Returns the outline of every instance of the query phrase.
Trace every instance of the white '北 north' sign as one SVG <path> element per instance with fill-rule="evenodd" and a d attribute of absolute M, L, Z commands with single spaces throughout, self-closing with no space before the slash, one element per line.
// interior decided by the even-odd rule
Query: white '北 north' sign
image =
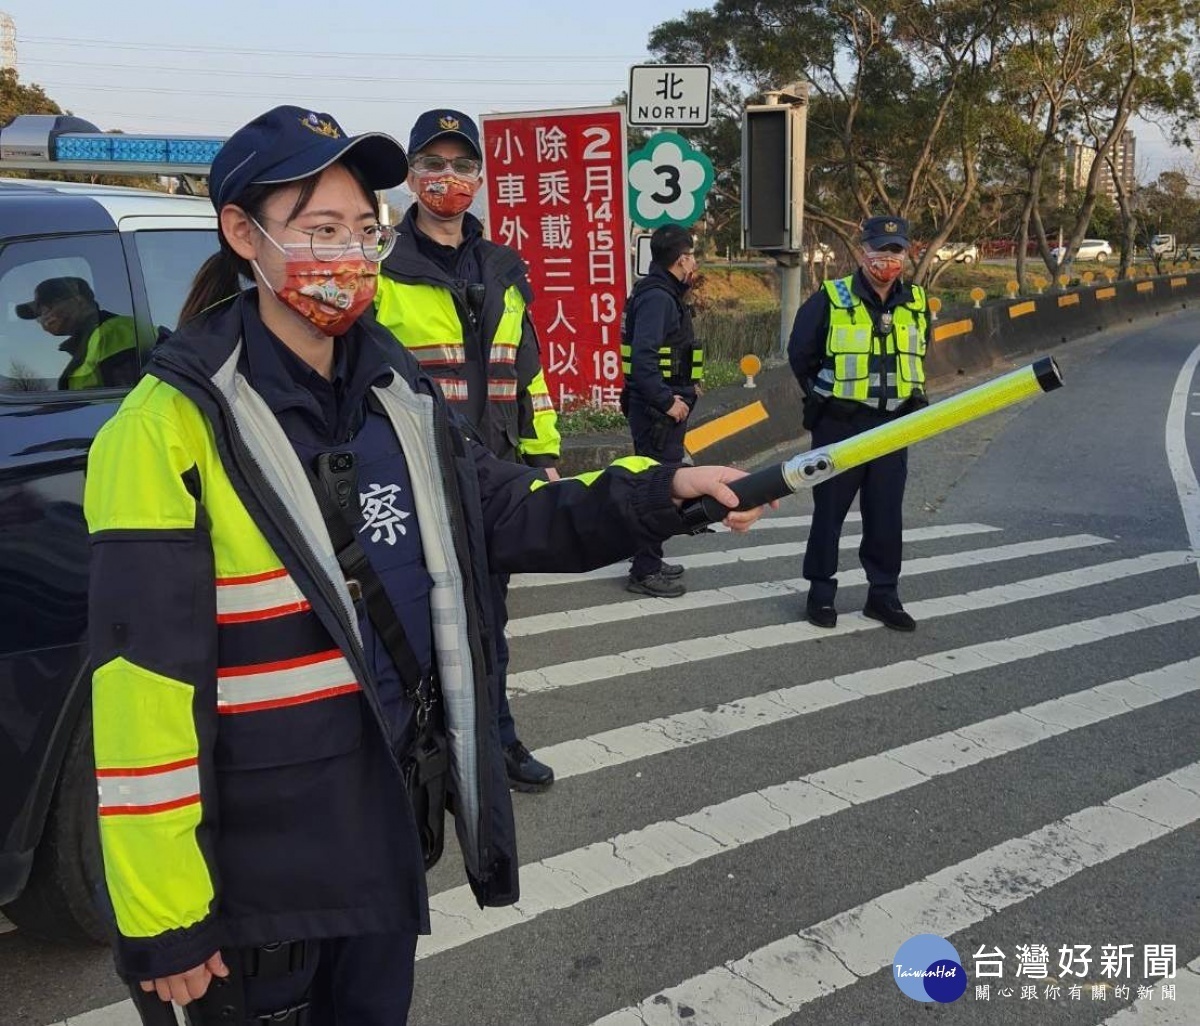
<path fill-rule="evenodd" d="M 648 64 L 631 67 L 627 106 L 627 123 L 632 126 L 659 127 L 704 127 L 710 122 L 712 68 L 708 65 Z"/>

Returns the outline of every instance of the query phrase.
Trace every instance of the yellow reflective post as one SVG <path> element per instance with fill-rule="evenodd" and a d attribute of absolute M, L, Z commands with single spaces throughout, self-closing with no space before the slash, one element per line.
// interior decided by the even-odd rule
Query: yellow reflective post
<path fill-rule="evenodd" d="M 746 377 L 746 381 L 743 387 L 748 388 L 755 388 L 756 384 L 754 378 L 760 371 L 762 366 L 761 361 L 755 354 L 747 354 L 740 359 L 739 368 Z"/>
<path fill-rule="evenodd" d="M 1089 270 L 1083 273 L 1081 281 L 1086 285 L 1091 285 L 1095 277 L 1093 272 Z"/>
<path fill-rule="evenodd" d="M 973 301 L 975 308 L 980 308 L 982 302 L 986 297 L 986 291 L 978 285 L 970 290 L 970 297 Z"/>
<path fill-rule="evenodd" d="M 1006 284 L 1006 291 L 1009 299 L 1015 299 L 1019 291 L 1019 282 L 1015 280 L 1009 280 Z"/>
<path fill-rule="evenodd" d="M 942 301 L 937 297 L 930 297 L 927 302 L 927 305 L 931 316 L 931 320 L 936 321 L 939 313 L 942 307 Z"/>

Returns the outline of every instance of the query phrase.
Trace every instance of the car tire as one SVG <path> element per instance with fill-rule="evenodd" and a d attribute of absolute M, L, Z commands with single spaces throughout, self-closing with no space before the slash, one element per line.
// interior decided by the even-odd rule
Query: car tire
<path fill-rule="evenodd" d="M 1103 252 L 1099 252 L 1095 258 L 1098 263 L 1105 263 L 1108 259 L 1107 255 Z"/>
<path fill-rule="evenodd" d="M 973 264 L 975 258 L 967 253 L 960 258 L 963 264 Z"/>
<path fill-rule="evenodd" d="M 103 873 L 97 819 L 97 795 L 92 744 L 91 705 L 86 706 L 73 733 L 27 884 L 16 900 L 3 908 L 3 913 L 25 934 L 48 941 L 71 944 L 108 943 L 110 931 L 98 908 L 96 899 L 103 887 Z"/>

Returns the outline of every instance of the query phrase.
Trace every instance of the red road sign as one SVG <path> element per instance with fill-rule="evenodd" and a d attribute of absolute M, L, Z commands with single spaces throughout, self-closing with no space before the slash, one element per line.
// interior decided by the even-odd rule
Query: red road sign
<path fill-rule="evenodd" d="M 481 120 L 485 158 L 488 233 L 492 239 L 515 248 L 528 264 L 535 300 L 530 311 L 541 342 L 543 364 L 554 403 L 560 408 L 577 399 L 614 406 L 622 385 L 619 350 L 620 316 L 629 288 L 625 116 L 622 107 L 482 115 Z"/>

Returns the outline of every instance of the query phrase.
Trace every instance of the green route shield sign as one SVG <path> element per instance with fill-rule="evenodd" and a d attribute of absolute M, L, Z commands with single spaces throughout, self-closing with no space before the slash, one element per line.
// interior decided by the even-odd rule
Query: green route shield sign
<path fill-rule="evenodd" d="M 628 176 L 630 217 L 637 224 L 650 230 L 670 222 L 689 227 L 703 214 L 705 198 L 714 181 L 713 169 L 709 158 L 675 132 L 665 131 L 653 135 L 642 148 L 630 154 Z"/>

